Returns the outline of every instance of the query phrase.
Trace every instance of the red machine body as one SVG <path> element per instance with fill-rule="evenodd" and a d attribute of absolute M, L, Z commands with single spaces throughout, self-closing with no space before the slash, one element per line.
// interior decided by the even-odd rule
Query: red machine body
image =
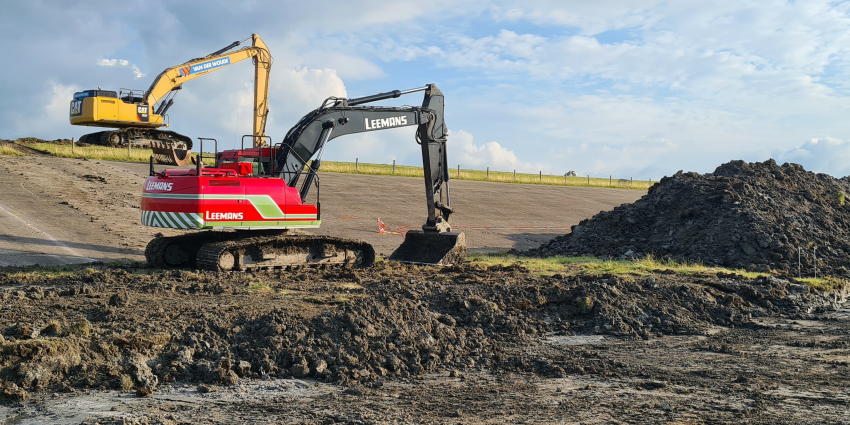
<path fill-rule="evenodd" d="M 286 185 L 284 179 L 265 177 L 257 169 L 268 165 L 271 153 L 269 147 L 221 152 L 217 157 L 217 168 L 200 168 L 200 176 L 197 169 L 167 169 L 147 178 L 144 186 L 141 207 L 141 221 L 146 226 L 180 229 L 268 229 L 315 228 L 320 226 L 318 206 L 303 203 L 297 189 Z"/>

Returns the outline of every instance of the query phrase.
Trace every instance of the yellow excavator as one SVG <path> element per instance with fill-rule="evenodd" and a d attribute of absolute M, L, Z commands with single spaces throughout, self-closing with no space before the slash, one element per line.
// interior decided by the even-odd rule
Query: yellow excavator
<path fill-rule="evenodd" d="M 167 113 L 183 83 L 208 74 L 251 57 L 255 66 L 253 134 L 255 138 L 255 144 L 262 146 L 264 140 L 266 120 L 269 112 L 267 105 L 269 74 L 273 59 L 266 45 L 256 33 L 210 54 L 164 70 L 156 78 L 147 91 L 127 89 L 122 89 L 118 92 L 99 89 L 76 92 L 70 106 L 70 124 L 77 125 L 116 128 L 117 130 L 103 131 L 87 134 L 79 138 L 81 143 L 118 147 L 132 146 L 139 148 L 149 148 L 153 150 L 155 160 L 160 164 L 177 165 L 187 165 L 191 158 L 192 138 L 169 130 L 158 130 L 169 125 Z M 252 46 L 233 50 L 248 39 L 252 39 Z"/>

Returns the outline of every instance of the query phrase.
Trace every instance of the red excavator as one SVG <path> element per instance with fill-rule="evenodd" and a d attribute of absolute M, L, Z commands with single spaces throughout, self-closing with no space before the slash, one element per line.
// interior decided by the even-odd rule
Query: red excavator
<path fill-rule="evenodd" d="M 246 135 L 253 143 L 253 147 L 219 152 L 215 139 L 199 138 L 200 144 L 215 143 L 215 167 L 204 167 L 202 156 L 193 169 L 167 169 L 156 172 L 151 158 L 150 175 L 144 184 L 141 217 L 143 225 L 194 231 L 171 237 L 158 236 L 148 244 L 145 253 L 148 263 L 158 267 L 193 267 L 210 271 L 289 267 L 309 264 L 334 264 L 370 266 L 375 260 L 375 251 L 368 243 L 331 237 L 292 234 L 291 230 L 317 228 L 321 225 L 320 182 L 318 174 L 324 149 L 331 140 L 344 135 L 407 126 L 417 126 L 416 141 L 421 145 L 428 216 L 421 231 L 408 231 L 402 244 L 388 260 L 428 264 L 453 264 L 464 260 L 466 253 L 465 234 L 451 232 L 450 217 L 453 211 L 450 205 L 449 176 L 446 148 L 447 130 L 444 119 L 444 96 L 434 83 L 423 87 L 349 99 L 329 97 L 320 107 L 303 117 L 287 134 L 282 143 L 274 144 L 264 135 Z M 425 96 L 421 107 L 357 106 L 424 90 Z M 316 204 L 308 204 L 308 192 L 316 186 Z"/>

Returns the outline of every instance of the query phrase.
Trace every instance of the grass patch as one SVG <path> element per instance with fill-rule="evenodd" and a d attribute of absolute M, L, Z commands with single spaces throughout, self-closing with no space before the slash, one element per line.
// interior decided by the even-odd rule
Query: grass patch
<path fill-rule="evenodd" d="M 72 149 L 70 144 L 47 143 L 43 142 L 37 142 L 35 143 L 26 143 L 27 148 L 28 147 L 53 156 L 71 158 L 115 161 L 138 162 L 147 163 L 152 153 L 149 149 L 135 149 L 117 148 L 101 146 L 76 146 Z M 203 160 L 206 165 L 211 166 L 215 164 L 214 159 L 207 157 Z"/>
<path fill-rule="evenodd" d="M 100 271 L 86 264 L 70 264 L 72 265 L 54 266 L 9 266 L 4 268 L 0 268 L 0 275 L 18 279 L 38 277 L 54 277 L 89 274 Z"/>
<path fill-rule="evenodd" d="M 251 285 L 246 288 L 249 291 L 256 292 L 260 292 L 273 293 L 274 291 L 269 285 L 261 283 L 257 283 Z"/>
<path fill-rule="evenodd" d="M 796 280 L 805 283 L 810 288 L 820 291 L 829 292 L 837 289 L 841 289 L 847 287 L 847 280 L 835 277 L 830 276 L 823 278 L 801 278 Z"/>
<path fill-rule="evenodd" d="M 92 325 L 87 319 L 83 318 L 66 327 L 62 333 L 63 336 L 67 336 L 74 335 L 83 338 L 87 338 L 90 336 Z"/>
<path fill-rule="evenodd" d="M 523 257 L 501 252 L 495 253 L 470 253 L 467 258 L 474 263 L 489 266 L 495 265 L 506 266 L 518 264 L 539 275 L 548 276 L 556 274 L 563 274 L 581 276 L 596 276 L 608 274 L 622 276 L 645 276 L 660 272 L 674 272 L 678 274 L 687 275 L 715 274 L 720 272 L 737 274 L 749 278 L 753 278 L 766 275 L 765 273 L 758 273 L 741 270 L 705 266 L 697 263 L 658 260 L 651 257 L 647 257 L 636 260 L 601 260 L 591 257 L 568 257 L 558 256 L 545 258 Z"/>
<path fill-rule="evenodd" d="M 351 296 L 344 294 L 331 294 L 329 295 L 312 295 L 306 296 L 302 299 L 306 302 L 314 304 L 338 304 L 347 302 L 351 300 Z"/>
<path fill-rule="evenodd" d="M 449 178 L 462 180 L 530 184 L 610 188 L 618 188 L 647 190 L 654 182 L 640 180 L 584 177 L 565 177 L 561 175 L 546 175 L 483 170 L 453 169 Z M 25 143 L 27 147 L 55 156 L 82 159 L 139 162 L 148 162 L 151 152 L 146 149 L 130 149 L 99 146 L 74 147 L 73 152 L 70 143 L 52 143 L 19 139 L 17 143 Z M 416 166 L 398 165 L 394 168 L 389 164 L 377 164 L 346 162 L 322 161 L 321 172 L 373 175 L 390 175 L 422 178 L 423 168 Z M 205 155 L 204 163 L 209 166 L 216 164 L 209 153 Z"/>
<path fill-rule="evenodd" d="M 577 177 L 565 177 L 561 175 L 547 175 L 507 172 L 499 171 L 469 170 L 461 169 L 460 172 L 455 168 L 450 171 L 450 178 L 462 180 L 531 184 L 571 186 L 621 188 L 647 190 L 654 182 L 626 179 L 621 179 Z M 338 173 L 376 175 L 391 175 L 411 177 L 423 177 L 423 167 L 397 165 L 394 172 L 392 164 L 375 164 L 346 162 L 322 161 L 321 171 Z"/>
<path fill-rule="evenodd" d="M 22 153 L 13 147 L 5 143 L 1 144 L 0 145 L 0 155 L 5 155 L 18 156 L 22 155 Z"/>

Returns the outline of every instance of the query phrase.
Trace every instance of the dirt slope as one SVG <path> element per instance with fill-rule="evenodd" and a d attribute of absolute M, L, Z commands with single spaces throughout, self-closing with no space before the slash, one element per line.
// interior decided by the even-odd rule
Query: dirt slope
<path fill-rule="evenodd" d="M 128 258 L 142 261 L 144 247 L 156 232 L 176 235 L 175 231 L 148 228 L 139 224 L 141 187 L 148 172 L 147 164 L 66 159 L 40 155 L 0 156 L 0 183 L 6 190 L 0 204 L 8 213 L 0 209 L 0 219 L 19 227 L 31 224 L 57 241 L 77 251 L 81 258 L 68 258 L 66 262 Z M 452 189 L 457 229 L 466 232 L 470 250 L 485 250 L 533 247 L 561 233 L 571 225 L 600 211 L 637 199 L 643 192 L 630 190 L 535 186 L 479 182 L 452 181 Z M 413 178 L 335 174 L 321 174 L 322 227 L 316 233 L 366 241 L 374 245 L 379 255 L 388 256 L 403 240 L 399 234 L 380 235 L 377 231 L 377 219 L 381 218 L 392 232 L 399 233 L 421 226 L 425 216 L 423 181 Z M 42 247 L 50 245 L 18 231 L 11 232 L 12 226 L 0 228 L 0 249 L 15 250 L 14 262 L 8 251 L 0 256 L 0 261 L 17 264 L 45 263 L 43 254 L 61 255 L 54 260 L 62 263 L 63 256 L 74 256 L 68 250 L 52 247 L 48 251 Z M 13 215 L 27 222 L 21 224 Z"/>

